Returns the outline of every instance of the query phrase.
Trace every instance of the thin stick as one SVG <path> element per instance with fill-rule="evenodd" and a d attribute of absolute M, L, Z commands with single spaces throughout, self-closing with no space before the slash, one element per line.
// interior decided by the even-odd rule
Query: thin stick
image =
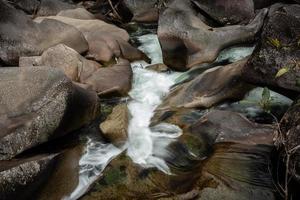
<path fill-rule="evenodd" d="M 111 1 L 112 0 L 108 0 L 109 3 L 111 7 L 113 12 L 117 17 L 117 19 L 118 17 L 120 21 L 122 18 L 121 17 L 116 10 L 113 5 Z"/>

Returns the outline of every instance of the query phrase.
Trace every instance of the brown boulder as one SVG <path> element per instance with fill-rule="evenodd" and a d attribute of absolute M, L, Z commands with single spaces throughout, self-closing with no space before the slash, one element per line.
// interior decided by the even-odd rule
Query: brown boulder
<path fill-rule="evenodd" d="M 248 92 L 251 87 L 243 82 L 240 76 L 247 59 L 245 59 L 235 63 L 224 66 L 215 67 L 207 70 L 189 82 L 185 83 L 174 88 L 169 95 L 165 98 L 163 102 L 156 110 L 162 110 L 170 108 L 182 108 L 180 107 L 188 108 L 203 107 L 208 108 L 216 104 L 226 100 L 241 99 Z"/>
<path fill-rule="evenodd" d="M 85 80 L 81 82 L 88 85 L 90 85 L 93 90 L 98 92 L 98 95 L 103 96 L 111 96 L 109 95 L 118 96 L 127 96 L 129 91 L 130 91 L 132 82 L 132 77 L 133 73 L 129 62 L 128 61 L 123 59 L 119 59 L 117 63 L 112 65 L 112 66 L 100 68 L 89 77 Z"/>
<path fill-rule="evenodd" d="M 105 137 L 109 139 L 114 145 L 119 146 L 124 144 L 127 140 L 128 135 L 127 131 L 129 123 L 129 116 L 130 114 L 127 107 L 127 104 L 121 104 L 114 107 L 111 114 L 109 115 L 105 121 L 100 124 L 100 128 Z"/>
<path fill-rule="evenodd" d="M 184 1 L 174 0 L 160 16 L 159 22 L 158 33 L 159 40 L 162 48 L 164 63 L 169 67 L 176 70 L 184 71 L 198 64 L 209 63 L 213 62 L 217 57 L 220 51 L 225 48 L 233 45 L 246 42 L 254 39 L 255 34 L 258 32 L 263 24 L 267 11 L 266 9 L 261 10 L 257 15 L 254 20 L 247 25 L 244 26 L 240 25 L 236 25 L 217 28 L 214 28 L 207 25 L 198 17 L 198 13 L 192 7 L 191 3 Z"/>

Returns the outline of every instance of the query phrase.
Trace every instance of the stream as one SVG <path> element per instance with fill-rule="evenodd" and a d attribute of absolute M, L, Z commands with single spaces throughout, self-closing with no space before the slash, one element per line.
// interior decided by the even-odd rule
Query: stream
<path fill-rule="evenodd" d="M 168 159 L 169 153 L 166 147 L 182 135 L 181 129 L 177 126 L 166 123 L 162 123 L 150 128 L 149 126 L 155 110 L 161 103 L 164 97 L 169 93 L 172 86 L 185 81 L 189 76 L 189 72 L 181 73 L 168 71 L 161 73 L 147 69 L 148 64 L 143 61 L 139 61 L 131 63 L 133 74 L 133 82 L 132 89 L 129 94 L 132 99 L 127 103 L 130 116 L 130 120 L 128 128 L 128 139 L 124 146 L 118 148 L 114 145 L 105 143 L 88 138 L 85 151 L 79 162 L 80 169 L 79 176 L 79 182 L 76 189 L 68 196 L 63 199 L 68 200 L 73 200 L 78 199 L 88 191 L 94 182 L 100 178 L 105 167 L 117 156 L 124 152 L 130 157 L 133 162 L 144 168 L 156 168 L 165 174 L 170 175 L 172 174 L 165 160 Z M 156 34 L 151 33 L 140 36 L 136 38 L 140 44 L 138 48 L 148 55 L 152 60 L 151 64 L 163 63 L 161 48 Z M 251 54 L 254 48 L 255 47 L 235 47 L 224 50 L 217 59 L 217 62 L 227 61 L 232 62 L 239 60 Z M 260 111 L 253 109 L 243 109 L 251 115 L 255 115 Z M 254 96 L 261 92 L 262 89 L 256 89 L 249 95 Z M 222 104 L 220 108 L 226 109 L 235 105 Z M 286 99 L 288 105 L 290 102 Z"/>

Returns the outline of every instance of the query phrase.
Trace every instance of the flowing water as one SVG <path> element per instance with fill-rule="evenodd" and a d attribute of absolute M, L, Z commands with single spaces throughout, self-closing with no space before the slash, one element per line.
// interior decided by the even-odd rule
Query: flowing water
<path fill-rule="evenodd" d="M 103 171 L 110 161 L 124 151 L 127 151 L 127 155 L 131 158 L 133 162 L 145 168 L 151 167 L 155 167 L 167 174 L 172 174 L 165 161 L 170 155 L 166 147 L 172 142 L 176 140 L 182 133 L 181 129 L 174 125 L 166 123 L 159 124 L 153 127 L 149 127 L 151 119 L 157 106 L 161 104 L 163 99 L 169 92 L 172 86 L 177 83 L 189 78 L 189 72 L 185 73 L 166 72 L 160 73 L 153 71 L 147 69 L 148 64 L 143 61 L 139 61 L 131 63 L 133 74 L 133 80 L 132 89 L 129 94 L 132 100 L 128 103 L 128 108 L 130 115 L 130 119 L 128 129 L 128 140 L 123 147 L 118 148 L 111 144 L 105 144 L 91 139 L 87 140 L 86 151 L 80 160 L 80 170 L 79 183 L 77 187 L 70 196 L 64 198 L 67 200 L 80 198 L 101 175 Z M 140 45 L 139 49 L 146 53 L 152 60 L 151 64 L 163 63 L 162 54 L 157 35 L 153 34 L 147 34 L 142 36 L 138 36 L 137 39 Z M 217 61 L 227 60 L 231 62 L 241 59 L 252 53 L 254 47 L 240 48 L 236 47 L 223 51 L 220 55 Z"/>
<path fill-rule="evenodd" d="M 132 158 L 133 162 L 137 163 L 146 167 L 152 167 L 154 166 L 166 173 L 170 173 L 168 167 L 162 158 L 168 155 L 162 155 L 166 146 L 175 138 L 181 136 L 181 130 L 176 126 L 169 124 L 164 124 L 160 126 L 160 131 L 152 131 L 149 127 L 151 119 L 154 113 L 155 108 L 162 102 L 162 98 L 169 92 L 171 86 L 175 83 L 175 79 L 178 73 L 159 73 L 152 71 L 146 69 L 147 64 L 142 62 L 134 62 L 132 65 L 134 75 L 133 84 L 133 88 L 129 94 L 133 99 L 128 106 L 130 113 L 132 117 L 129 124 L 128 133 L 128 147 L 127 152 L 128 156 Z M 148 34 L 139 38 L 139 40 L 142 44 L 139 48 L 146 53 L 152 60 L 151 64 L 162 63 L 162 54 L 157 36 L 153 34 Z M 156 141 L 164 141 L 163 143 L 159 143 Z M 165 129 L 168 133 L 163 133 Z M 159 153 L 160 151 L 160 156 L 155 156 Z"/>
<path fill-rule="evenodd" d="M 133 82 L 132 89 L 129 94 L 133 100 L 128 105 L 131 117 L 128 129 L 128 141 L 122 148 L 118 148 L 111 144 L 105 144 L 88 138 L 86 150 L 79 163 L 80 167 L 79 183 L 77 187 L 70 196 L 63 198 L 66 200 L 79 198 L 88 190 L 92 183 L 98 179 L 102 172 L 110 161 L 122 152 L 127 149 L 127 155 L 136 163 L 146 167 L 156 167 L 166 173 L 170 174 L 169 169 L 163 158 L 168 156 L 164 148 L 182 134 L 180 128 L 174 125 L 164 123 L 159 125 L 152 129 L 149 128 L 150 121 L 153 115 L 155 108 L 161 103 L 162 99 L 169 91 L 179 73 L 160 73 L 145 69 L 149 64 L 142 61 L 132 63 L 133 77 Z M 137 38 L 141 44 L 139 48 L 149 56 L 152 60 L 151 64 L 162 63 L 162 54 L 157 36 L 154 34 L 148 34 Z"/>

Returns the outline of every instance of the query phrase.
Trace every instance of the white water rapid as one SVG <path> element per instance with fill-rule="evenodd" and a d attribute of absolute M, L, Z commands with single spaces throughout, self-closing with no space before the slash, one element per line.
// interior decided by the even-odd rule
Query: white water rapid
<path fill-rule="evenodd" d="M 133 62 L 132 67 L 134 76 L 133 83 L 133 88 L 129 94 L 133 100 L 129 103 L 128 108 L 132 117 L 129 124 L 128 131 L 128 139 L 127 154 L 134 162 L 143 166 L 144 167 L 156 167 L 166 173 L 170 173 L 169 169 L 162 157 L 167 156 L 167 151 L 165 151 L 166 146 L 176 138 L 180 136 L 181 132 L 180 128 L 174 125 L 165 123 L 159 125 L 159 131 L 152 131 L 149 127 L 151 118 L 154 114 L 155 108 L 161 103 L 163 98 L 169 91 L 171 86 L 175 83 L 175 79 L 178 75 L 178 73 L 160 73 L 146 69 L 147 64 L 143 62 Z M 139 37 L 139 41 L 143 44 L 138 48 L 146 53 L 152 60 L 152 64 L 162 63 L 162 54 L 157 35 L 151 34 L 150 34 Z"/>
<path fill-rule="evenodd" d="M 171 174 L 163 158 L 168 154 L 165 147 L 177 137 L 181 135 L 181 129 L 174 125 L 163 123 L 156 126 L 151 131 L 149 127 L 150 121 L 154 113 L 155 108 L 161 103 L 162 99 L 169 91 L 179 73 L 159 73 L 145 69 L 149 64 L 142 61 L 132 63 L 133 75 L 133 84 L 130 94 L 132 101 L 128 104 L 128 108 L 132 117 L 129 124 L 128 131 L 128 140 L 124 147 L 120 149 L 110 144 L 104 144 L 100 142 L 89 139 L 87 143 L 86 151 L 80 160 L 79 164 L 80 168 L 79 177 L 79 183 L 77 187 L 70 196 L 64 198 L 64 200 L 72 200 L 80 198 L 86 192 L 93 182 L 97 180 L 110 161 L 126 149 L 128 155 L 134 162 L 146 167 L 156 167 L 166 173 Z M 153 34 L 148 34 L 138 38 L 141 44 L 139 49 L 146 53 L 152 60 L 151 64 L 162 63 L 162 54 L 157 35 Z"/>

